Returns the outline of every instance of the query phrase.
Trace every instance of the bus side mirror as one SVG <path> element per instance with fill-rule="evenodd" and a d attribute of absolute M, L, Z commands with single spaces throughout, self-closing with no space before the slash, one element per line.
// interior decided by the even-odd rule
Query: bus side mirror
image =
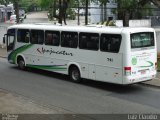
<path fill-rule="evenodd" d="M 3 44 L 5 44 L 6 43 L 5 36 L 3 38 Z"/>

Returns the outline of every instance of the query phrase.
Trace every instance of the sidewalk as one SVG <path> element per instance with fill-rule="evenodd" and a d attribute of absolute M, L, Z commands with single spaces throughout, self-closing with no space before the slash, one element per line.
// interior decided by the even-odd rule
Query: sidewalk
<path fill-rule="evenodd" d="M 157 72 L 157 74 L 156 78 L 150 81 L 144 82 L 141 84 L 148 85 L 154 87 L 159 87 L 160 89 L 160 72 Z"/>
<path fill-rule="evenodd" d="M 6 58 L 7 56 L 7 51 L 5 47 L 1 45 L 0 46 L 0 57 L 2 58 Z"/>
<path fill-rule="evenodd" d="M 55 110 L 49 108 L 46 106 L 39 104 L 35 103 L 32 101 L 19 95 L 12 94 L 9 92 L 5 90 L 0 89 L 0 113 L 3 113 L 7 114 L 5 113 L 14 114 L 54 114 L 65 113 L 63 112 L 58 108 L 53 109 Z"/>

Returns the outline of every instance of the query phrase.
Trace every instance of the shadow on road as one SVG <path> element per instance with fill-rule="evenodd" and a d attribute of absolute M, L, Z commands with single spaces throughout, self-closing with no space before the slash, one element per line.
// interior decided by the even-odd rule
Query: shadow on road
<path fill-rule="evenodd" d="M 112 92 L 120 94 L 124 94 L 137 93 L 135 92 L 143 90 L 142 86 L 138 85 L 139 84 L 125 85 L 121 85 L 115 84 L 104 82 L 95 81 L 86 79 L 82 79 L 82 82 L 80 83 L 74 83 L 70 80 L 69 76 L 53 72 L 42 70 L 30 68 L 28 68 L 24 71 L 27 72 L 32 73 L 45 76 L 58 79 L 59 80 L 66 81 L 70 82 L 74 84 L 78 84 L 81 85 L 95 88 L 103 90 Z M 15 69 L 21 71 L 18 67 L 13 66 L 10 68 Z"/>

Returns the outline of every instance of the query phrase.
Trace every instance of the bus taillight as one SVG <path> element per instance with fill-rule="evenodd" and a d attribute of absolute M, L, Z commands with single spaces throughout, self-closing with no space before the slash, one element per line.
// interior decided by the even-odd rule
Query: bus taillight
<path fill-rule="evenodd" d="M 131 67 L 124 67 L 124 72 L 126 76 L 130 76 L 131 74 Z"/>
<path fill-rule="evenodd" d="M 157 71 L 157 62 L 155 62 L 155 68 Z"/>

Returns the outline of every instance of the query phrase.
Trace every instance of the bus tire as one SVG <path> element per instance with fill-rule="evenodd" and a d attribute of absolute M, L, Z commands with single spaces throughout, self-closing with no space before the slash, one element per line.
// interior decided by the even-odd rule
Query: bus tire
<path fill-rule="evenodd" d="M 18 57 L 17 61 L 18 67 L 19 69 L 24 70 L 25 68 L 25 62 L 23 58 L 22 57 Z"/>
<path fill-rule="evenodd" d="M 75 66 L 71 66 L 70 70 L 69 68 L 69 73 L 70 79 L 74 82 L 78 83 L 81 82 L 80 72 L 78 68 Z"/>

